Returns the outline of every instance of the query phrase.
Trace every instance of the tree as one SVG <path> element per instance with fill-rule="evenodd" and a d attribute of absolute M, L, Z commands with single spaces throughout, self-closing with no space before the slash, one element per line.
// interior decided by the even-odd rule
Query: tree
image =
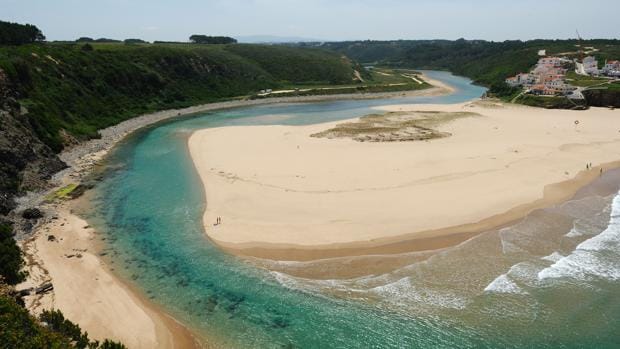
<path fill-rule="evenodd" d="M 129 39 L 125 39 L 124 42 L 126 44 L 142 44 L 147 43 L 147 42 L 141 39 L 131 38 Z"/>
<path fill-rule="evenodd" d="M 0 280 L 3 279 L 7 284 L 14 285 L 24 280 L 25 274 L 21 270 L 24 263 L 21 252 L 14 239 L 11 226 L 3 224 L 0 224 Z"/>
<path fill-rule="evenodd" d="M 18 304 L 10 294 L 11 290 L 5 288 L 0 282 L 0 347 L 21 349 L 32 348 L 59 348 L 92 349 L 128 349 L 123 344 L 106 339 L 103 343 L 95 340 L 91 341 L 86 332 L 82 332 L 81 328 L 64 317 L 62 313 L 56 310 L 44 311 L 38 319 L 29 314 L 27 310 Z"/>
<path fill-rule="evenodd" d="M 95 42 L 104 43 L 120 43 L 121 41 L 119 40 L 107 38 L 99 38 L 95 40 Z"/>
<path fill-rule="evenodd" d="M 194 34 L 195 35 L 190 36 L 190 40 L 192 43 L 201 44 L 232 44 L 237 43 L 237 40 L 233 38 L 229 37 L 219 36 L 210 36 Z"/>
<path fill-rule="evenodd" d="M 20 45 L 24 44 L 44 41 L 45 37 L 41 31 L 36 26 L 29 24 L 24 24 L 26 25 L 16 23 L 0 21 L 0 45 Z"/>

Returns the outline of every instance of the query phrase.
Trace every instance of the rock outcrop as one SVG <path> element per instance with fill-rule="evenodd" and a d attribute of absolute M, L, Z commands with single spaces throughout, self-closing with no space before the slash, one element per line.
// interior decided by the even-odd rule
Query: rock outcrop
<path fill-rule="evenodd" d="M 28 191 L 44 188 L 47 184 L 47 180 L 54 174 L 66 166 L 51 149 L 37 138 L 26 118 L 22 115 L 28 111 L 18 103 L 5 74 L 0 68 L 0 215 L 5 215 L 15 207 L 15 197 Z"/>
<path fill-rule="evenodd" d="M 617 91 L 601 89 L 593 89 L 582 91 L 585 97 L 589 106 L 600 107 L 620 107 L 620 90 Z"/>

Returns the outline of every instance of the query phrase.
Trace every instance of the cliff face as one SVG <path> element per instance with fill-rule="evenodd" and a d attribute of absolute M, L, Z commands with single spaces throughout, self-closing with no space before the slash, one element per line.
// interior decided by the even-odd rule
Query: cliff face
<path fill-rule="evenodd" d="M 589 106 L 602 107 L 620 107 L 620 90 L 614 91 L 598 89 L 592 90 L 587 90 L 583 92 Z"/>
<path fill-rule="evenodd" d="M 44 144 L 37 138 L 24 115 L 25 111 L 16 100 L 5 73 L 0 68 L 0 215 L 5 215 L 16 206 L 13 198 L 28 190 L 34 190 L 42 188 L 46 185 L 46 181 L 55 173 L 62 169 L 66 166 L 49 147 Z"/>

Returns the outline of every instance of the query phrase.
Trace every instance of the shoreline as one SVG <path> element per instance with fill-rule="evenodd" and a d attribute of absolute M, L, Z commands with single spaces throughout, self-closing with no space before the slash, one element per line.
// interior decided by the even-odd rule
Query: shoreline
<path fill-rule="evenodd" d="M 93 339 L 102 340 L 106 338 L 121 342 L 130 348 L 202 348 L 201 343 L 187 328 L 150 301 L 140 292 L 114 274 L 113 269 L 103 261 L 101 251 L 101 239 L 85 220 L 73 212 L 73 207 L 80 202 L 76 202 L 63 202 L 54 207 L 55 215 L 46 219 L 38 226 L 36 234 L 24 241 L 22 247 L 27 259 L 27 268 L 29 275 L 27 281 L 19 285 L 20 288 L 35 287 L 50 282 L 54 286 L 51 292 L 24 297 L 27 309 L 32 313 L 37 314 L 46 309 L 60 309 L 66 318 L 79 325 Z"/>
<path fill-rule="evenodd" d="M 486 129 L 508 129 L 527 115 L 531 119 L 549 117 L 531 128 L 538 128 L 539 143 L 532 139 L 529 148 L 512 151 L 511 144 L 497 143 L 495 147 L 506 147 L 505 162 L 497 153 L 500 165 L 489 165 L 496 160 L 479 163 L 472 174 L 498 172 L 500 177 L 487 176 L 477 182 L 460 182 L 462 187 L 502 181 L 504 168 L 517 168 L 511 179 L 515 185 L 533 180 L 540 185 L 540 189 L 529 184 L 527 193 L 509 194 L 510 190 L 520 192 L 519 187 L 500 187 L 510 198 L 489 206 L 477 205 L 478 212 L 460 217 L 456 224 L 426 224 L 427 229 L 407 229 L 407 222 L 395 227 L 410 231 L 403 233 L 388 232 L 390 226 L 365 219 L 370 215 L 378 222 L 390 222 L 407 216 L 382 216 L 373 210 L 362 211 L 374 205 L 401 205 L 399 197 L 393 195 L 363 207 L 364 196 L 355 192 L 372 191 L 373 197 L 393 188 L 400 188 L 402 177 L 394 183 L 379 184 L 375 179 L 362 181 L 366 166 L 344 161 L 359 155 L 350 151 L 337 153 L 343 148 L 363 147 L 366 157 L 382 157 L 387 155 L 371 147 L 386 147 L 388 153 L 399 150 L 394 143 L 355 143 L 351 140 L 332 139 L 312 140 L 308 135 L 359 118 L 308 126 L 254 126 L 197 130 L 188 141 L 190 154 L 200 175 L 209 204 L 203 216 L 203 223 L 209 239 L 220 248 L 234 255 L 280 261 L 312 261 L 334 258 L 430 251 L 453 246 L 481 233 L 515 222 L 535 210 L 552 206 L 569 200 L 581 189 L 599 177 L 599 169 L 610 170 L 620 167 L 620 159 L 613 145 L 620 141 L 612 124 L 606 124 L 616 116 L 603 108 L 593 109 L 589 112 L 551 111 L 519 106 L 507 106 L 480 101 L 472 103 L 440 106 L 432 105 L 389 106 L 383 110 L 406 113 L 417 111 L 478 111 L 483 119 L 500 115 L 500 119 L 511 119 L 513 123 L 484 124 Z M 461 160 L 461 168 L 453 170 L 449 162 L 446 173 L 428 173 L 416 182 L 436 185 L 434 177 L 444 182 L 458 181 L 462 178 L 443 178 L 449 173 L 469 173 L 471 166 Z M 340 228 L 330 231 L 326 222 L 355 222 L 355 217 L 365 220 L 359 224 L 341 224 Z M 588 128 L 577 129 L 573 124 L 575 116 L 588 117 Z M 586 171 L 581 165 L 580 159 L 595 159 L 595 167 Z M 429 145 L 418 145 L 423 148 L 407 147 L 409 153 L 430 151 Z M 549 173 L 550 179 L 531 178 L 531 171 Z M 339 159 L 336 163 L 317 157 L 317 153 L 330 154 Z M 221 226 L 211 226 L 215 218 L 222 216 L 225 223 Z M 365 225 L 371 225 L 372 229 L 386 231 L 381 233 L 364 232 Z M 340 208 L 349 206 L 366 213 L 358 214 Z M 451 148 L 443 147 L 439 154 L 444 154 L 459 144 L 450 142 Z M 425 208 L 405 199 L 408 204 L 413 203 L 412 213 Z M 264 155 L 259 162 L 254 162 L 255 152 Z M 445 196 L 439 199 L 434 194 L 430 194 L 432 200 L 448 200 Z M 296 158 L 302 158 L 310 165 L 299 164 Z M 473 130 L 449 126 L 448 130 Z M 347 184 L 351 179 L 360 183 L 353 186 Z M 513 134 L 514 138 L 521 144 L 521 136 Z M 410 190 L 407 195 L 414 196 L 419 192 Z M 477 192 L 470 192 L 468 197 L 475 197 Z M 549 141 L 553 132 L 558 136 Z M 338 177 L 341 168 L 346 173 Z M 349 201 L 340 197 L 350 195 Z M 429 142 L 448 142 L 443 139 Z M 527 166 L 517 164 L 528 161 Z M 388 172 L 376 172 L 389 176 Z M 494 211 L 483 207 L 494 207 Z M 323 167 L 327 170 L 314 170 Z"/>
<path fill-rule="evenodd" d="M 430 96 L 438 96 L 452 93 L 454 89 L 443 83 L 423 75 L 428 82 L 432 83 L 433 87 L 420 90 L 414 90 L 394 92 L 364 93 L 287 97 L 273 97 L 250 100 L 236 100 L 203 104 L 181 109 L 171 109 L 142 115 L 123 121 L 116 125 L 100 130 L 101 138 L 87 141 L 79 144 L 62 152 L 59 157 L 70 167 L 54 175 L 53 180 L 61 180 L 67 177 L 79 179 L 84 175 L 75 172 L 90 171 L 96 162 L 100 160 L 120 141 L 137 130 L 162 122 L 182 117 L 186 117 L 200 113 L 230 109 L 277 104 L 313 103 L 320 102 L 346 100 L 362 100 L 391 98 L 395 99 L 407 97 Z"/>
<path fill-rule="evenodd" d="M 197 348 L 207 344 L 202 337 L 200 344 L 191 331 L 149 300 L 140 292 L 114 274 L 99 255 L 100 250 L 93 231 L 84 220 L 71 212 L 72 201 L 46 203 L 45 195 L 69 184 L 82 182 L 91 174 L 114 146 L 134 132 L 160 122 L 205 112 L 235 108 L 274 104 L 319 102 L 351 99 L 355 100 L 440 95 L 452 91 L 443 86 L 410 91 L 375 93 L 327 95 L 292 97 L 277 97 L 253 100 L 240 100 L 212 103 L 180 109 L 166 110 L 138 116 L 105 129 L 100 130 L 101 138 L 84 142 L 63 151 L 59 156 L 69 167 L 55 174 L 50 181 L 51 188 L 42 192 L 30 193 L 18 199 L 18 210 L 28 207 L 38 207 L 45 212 L 45 217 L 39 220 L 29 233 L 21 233 L 18 243 L 22 246 L 26 261 L 26 268 L 30 274 L 25 282 L 18 285 L 19 289 L 37 287 L 51 281 L 55 289 L 42 295 L 32 295 L 25 298 L 27 310 L 37 315 L 43 309 L 56 308 L 96 339 L 108 338 L 121 341 L 132 348 L 149 348 L 154 346 L 166 348 Z M 92 304 L 81 304 L 76 310 L 76 304 L 67 300 L 84 298 L 84 289 L 80 287 L 69 288 L 56 285 L 60 282 L 58 273 L 67 273 L 65 278 L 89 283 L 92 289 L 107 290 L 121 299 L 112 300 L 104 294 L 95 292 L 88 295 L 93 303 L 124 307 L 124 311 L 132 310 L 140 319 L 142 328 L 157 328 L 147 339 L 135 337 L 135 318 L 130 325 L 116 320 L 126 316 L 104 308 L 95 311 Z M 83 237 L 74 242 L 81 245 L 78 259 L 73 247 L 49 246 L 48 235 L 54 235 L 56 242 L 74 240 L 76 235 Z M 60 258 L 73 255 L 69 260 L 89 261 L 89 268 L 85 268 L 81 263 L 71 264 L 59 263 Z M 65 229 L 67 221 L 82 222 L 72 230 Z M 83 313 L 84 307 L 88 308 L 89 312 Z M 92 274 L 98 275 L 93 279 Z"/>
<path fill-rule="evenodd" d="M 600 177 L 597 171 L 601 168 L 608 170 L 620 169 L 620 160 L 594 167 L 590 172 L 582 171 L 574 178 L 566 181 L 550 184 L 545 187 L 543 198 L 513 208 L 501 214 L 490 216 L 479 221 L 442 228 L 415 232 L 397 236 L 345 243 L 307 246 L 291 244 L 273 244 L 261 242 L 252 242 L 237 244 L 217 240 L 209 235 L 209 239 L 220 248 L 234 255 L 278 261 L 293 261 L 304 262 L 346 257 L 357 257 L 381 255 L 392 255 L 413 252 L 427 252 L 439 250 L 455 246 L 478 235 L 510 225 L 526 217 L 531 212 L 561 204 L 572 199 L 582 189 L 593 183 Z"/>

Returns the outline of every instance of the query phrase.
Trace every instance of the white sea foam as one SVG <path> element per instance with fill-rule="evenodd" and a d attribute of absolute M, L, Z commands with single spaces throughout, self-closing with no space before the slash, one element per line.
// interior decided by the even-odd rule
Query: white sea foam
<path fill-rule="evenodd" d="M 586 280 L 595 277 L 599 277 L 614 280 L 620 280 L 620 194 L 613 199 L 611 207 L 611 217 L 607 228 L 601 233 L 579 244 L 573 252 L 569 255 L 560 259 L 549 267 L 544 269 L 538 273 L 538 278 L 541 280 L 566 277 Z"/>
<path fill-rule="evenodd" d="M 301 289 L 302 288 L 299 282 L 294 278 L 286 274 L 280 272 L 272 271 L 269 273 L 274 276 L 275 280 L 282 286 L 290 289 L 297 290 Z"/>
<path fill-rule="evenodd" d="M 564 256 L 556 251 L 549 255 L 541 258 L 541 259 L 552 262 L 556 262 L 563 258 L 564 258 Z"/>
<path fill-rule="evenodd" d="M 514 279 L 521 281 L 522 280 L 528 280 L 536 278 L 536 276 L 538 271 L 538 267 L 529 261 L 525 261 L 516 264 L 512 266 L 507 273 L 507 275 Z"/>
<path fill-rule="evenodd" d="M 522 294 L 526 294 L 528 293 L 518 286 L 515 282 L 511 280 L 507 274 L 502 274 L 490 283 L 484 290 L 484 292 L 493 293 L 501 293 Z"/>
<path fill-rule="evenodd" d="M 517 253 L 521 253 L 525 252 L 524 250 L 512 241 L 511 241 L 514 237 L 511 233 L 511 231 L 514 235 L 513 231 L 514 227 L 507 227 L 509 228 L 504 228 L 499 231 L 499 235 L 501 243 L 502 249 L 502 253 L 505 254 Z"/>
<path fill-rule="evenodd" d="M 575 224 L 574 224 L 572 229 L 566 234 L 565 233 L 565 237 L 569 237 L 569 238 L 582 236 L 587 234 L 577 228 Z"/>
<path fill-rule="evenodd" d="M 467 300 L 458 296 L 438 290 L 428 289 L 417 287 L 412 283 L 410 277 L 406 277 L 385 285 L 375 287 L 369 290 L 372 293 L 381 296 L 385 301 L 399 305 L 407 306 L 414 305 L 428 305 L 447 308 L 462 309 L 466 306 Z"/>

